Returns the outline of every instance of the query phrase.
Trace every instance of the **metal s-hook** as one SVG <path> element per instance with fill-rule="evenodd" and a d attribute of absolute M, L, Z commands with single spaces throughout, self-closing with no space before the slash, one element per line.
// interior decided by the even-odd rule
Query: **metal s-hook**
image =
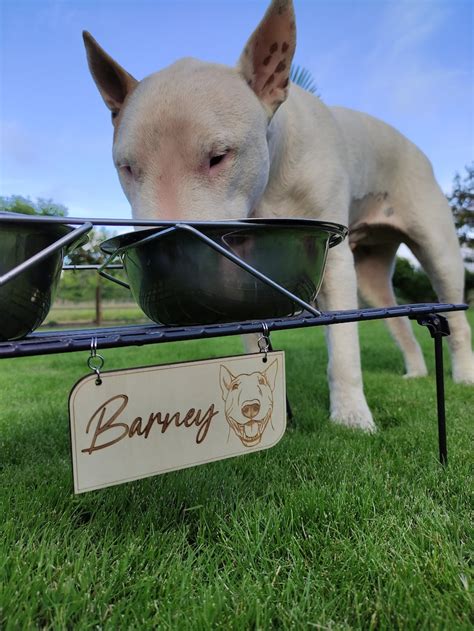
<path fill-rule="evenodd" d="M 270 342 L 268 325 L 264 322 L 262 322 L 262 335 L 258 338 L 257 342 L 260 352 L 260 353 L 264 353 L 263 363 L 267 363 L 267 352 L 271 349 Z"/>
<path fill-rule="evenodd" d="M 100 375 L 100 371 L 105 363 L 104 357 L 97 353 L 97 337 L 91 337 L 91 352 L 87 362 L 89 369 L 93 371 L 96 375 L 96 385 L 102 385 L 102 380 Z"/>

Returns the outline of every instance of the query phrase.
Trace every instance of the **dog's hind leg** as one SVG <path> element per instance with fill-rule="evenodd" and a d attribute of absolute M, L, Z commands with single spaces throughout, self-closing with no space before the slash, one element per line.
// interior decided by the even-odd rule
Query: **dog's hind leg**
<path fill-rule="evenodd" d="M 384 307 L 396 305 L 396 301 L 391 280 L 393 272 L 396 253 L 400 242 L 396 242 L 365 246 L 357 245 L 353 251 L 359 292 L 363 300 L 373 307 Z M 405 377 L 414 377 L 427 375 L 427 371 L 422 351 L 415 337 L 409 319 L 405 318 L 390 318 L 385 321 L 391 334 L 400 348 L 404 358 L 406 373 Z"/>
<path fill-rule="evenodd" d="M 425 221 L 419 231 L 410 231 L 411 240 L 410 247 L 419 260 L 428 275 L 439 300 L 448 303 L 462 303 L 464 298 L 464 266 L 449 206 L 441 191 L 435 190 L 433 195 L 424 200 L 424 206 L 430 208 L 431 221 Z M 453 381 L 474 384 L 474 357 L 471 344 L 471 330 L 464 312 L 447 313 L 451 334 L 447 339 L 450 349 L 452 362 Z"/>

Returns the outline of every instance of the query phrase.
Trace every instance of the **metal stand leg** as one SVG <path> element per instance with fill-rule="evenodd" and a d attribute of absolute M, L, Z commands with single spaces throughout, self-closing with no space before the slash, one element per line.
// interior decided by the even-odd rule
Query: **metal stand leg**
<path fill-rule="evenodd" d="M 444 384 L 443 358 L 442 335 L 439 331 L 434 336 L 435 357 L 436 379 L 437 401 L 438 424 L 439 446 L 439 453 L 440 461 L 443 465 L 447 465 L 447 451 L 446 428 L 445 403 Z"/>
<path fill-rule="evenodd" d="M 419 324 L 425 326 L 429 329 L 431 336 L 434 340 L 436 381 L 437 406 L 438 424 L 439 456 L 441 464 L 447 465 L 447 449 L 446 426 L 445 403 L 443 360 L 442 338 L 450 334 L 448 321 L 445 317 L 438 314 L 431 314 L 415 318 Z"/>

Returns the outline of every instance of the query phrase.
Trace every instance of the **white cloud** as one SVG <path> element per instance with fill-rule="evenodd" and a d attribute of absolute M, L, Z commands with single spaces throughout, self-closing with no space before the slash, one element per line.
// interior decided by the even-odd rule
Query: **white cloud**
<path fill-rule="evenodd" d="M 39 12 L 39 22 L 41 25 L 54 30 L 64 29 L 64 27 L 75 22 L 80 15 L 80 13 L 63 0 L 53 0 L 48 2 L 45 2 L 41 12 Z"/>
<path fill-rule="evenodd" d="M 406 245 L 402 243 L 399 248 L 397 252 L 397 256 L 407 259 L 416 267 L 420 267 L 420 264 L 418 260 L 411 251 Z"/>
<path fill-rule="evenodd" d="M 460 98 L 469 98 L 468 94 L 470 79 L 466 72 L 443 63 L 440 56 L 433 55 L 430 47 L 439 40 L 444 23 L 450 12 L 448 3 L 403 1 L 386 4 L 384 13 L 380 21 L 371 50 L 366 59 L 367 72 L 364 87 L 364 95 L 386 94 L 387 102 L 394 113 L 415 113 L 432 114 L 446 98 L 453 98 L 453 94 Z"/>
<path fill-rule="evenodd" d="M 412 54 L 442 28 L 443 22 L 450 12 L 446 3 L 426 2 L 413 2 L 413 0 L 403 0 L 398 2 L 390 2 L 385 5 L 385 11 L 381 21 L 373 53 L 374 59 L 380 61 L 382 55 L 382 59 L 389 60 L 397 57 Z"/>

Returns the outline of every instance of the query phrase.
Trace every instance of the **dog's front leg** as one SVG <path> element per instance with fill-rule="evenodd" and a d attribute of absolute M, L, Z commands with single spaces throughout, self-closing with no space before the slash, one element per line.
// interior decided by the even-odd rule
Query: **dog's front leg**
<path fill-rule="evenodd" d="M 262 334 L 245 334 L 247 335 L 242 335 L 242 339 L 244 347 L 245 352 L 249 354 L 258 353 L 260 350 L 258 344 L 258 340 Z"/>
<path fill-rule="evenodd" d="M 325 328 L 329 354 L 328 373 L 330 396 L 330 415 L 332 421 L 350 427 L 359 428 L 372 433 L 376 428 L 363 391 L 357 323 L 336 324 Z M 319 302 L 321 308 L 326 311 L 349 309 L 357 308 L 357 287 L 353 256 L 347 241 L 329 251 L 327 266 Z"/>

